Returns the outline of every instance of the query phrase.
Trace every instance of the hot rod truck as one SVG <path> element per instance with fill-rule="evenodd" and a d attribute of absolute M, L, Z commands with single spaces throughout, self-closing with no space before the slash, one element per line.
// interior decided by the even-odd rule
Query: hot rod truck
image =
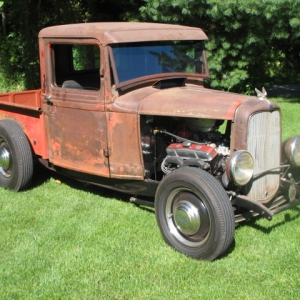
<path fill-rule="evenodd" d="M 204 81 L 209 75 L 204 44 L 207 37 L 201 29 L 176 25 L 141 23 L 87 23 L 49 27 L 40 31 L 39 38 L 41 89 L 0 94 L 0 186 L 17 191 L 28 188 L 32 178 L 34 159 L 48 168 L 83 182 L 117 190 L 131 195 L 130 201 L 142 205 L 155 206 L 156 219 L 163 237 L 168 244 L 188 256 L 199 259 L 213 260 L 226 252 L 234 239 L 235 223 L 256 216 L 262 216 L 270 220 L 275 213 L 300 204 L 297 177 L 300 164 L 300 135 L 281 143 L 281 114 L 279 106 L 267 99 L 265 89 L 257 97 L 212 90 L 204 87 Z"/>

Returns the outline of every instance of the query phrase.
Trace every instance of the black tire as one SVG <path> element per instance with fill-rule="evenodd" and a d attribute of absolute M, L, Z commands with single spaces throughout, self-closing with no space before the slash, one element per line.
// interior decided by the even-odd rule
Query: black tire
<path fill-rule="evenodd" d="M 214 260 L 225 252 L 231 244 L 233 240 L 235 228 L 235 222 L 233 210 L 227 194 L 219 182 L 213 176 L 206 172 L 196 168 L 186 167 L 174 171 L 167 175 L 161 182 L 157 190 L 155 200 L 155 212 L 157 221 L 164 240 L 170 245 L 180 252 L 186 255 L 197 259 L 210 260 Z"/>
<path fill-rule="evenodd" d="M 11 120 L 1 120 L 0 123 L 0 186 L 9 189 L 17 191 L 23 190 L 30 185 L 33 174 L 33 158 L 31 148 L 28 139 L 20 126 L 15 122 Z"/>

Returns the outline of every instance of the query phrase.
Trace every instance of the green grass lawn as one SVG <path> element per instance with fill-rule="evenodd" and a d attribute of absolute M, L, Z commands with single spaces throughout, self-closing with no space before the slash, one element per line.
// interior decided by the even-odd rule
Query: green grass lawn
<path fill-rule="evenodd" d="M 19 193 L 0 189 L 0 299 L 153 299 L 298 299 L 300 294 L 300 208 L 285 211 L 275 216 L 271 222 L 264 219 L 256 219 L 237 225 L 234 244 L 224 257 L 213 262 L 197 261 L 186 257 L 165 244 L 157 227 L 153 210 L 143 207 L 138 207 L 128 202 L 129 196 L 95 187 L 85 187 L 78 183 L 45 170 L 41 169 L 34 179 L 33 189 Z M 276 99 L 282 108 L 283 118 L 283 137 L 287 138 L 300 132 L 298 124 L 298 115 L 300 111 L 300 98 L 287 99 Z"/>

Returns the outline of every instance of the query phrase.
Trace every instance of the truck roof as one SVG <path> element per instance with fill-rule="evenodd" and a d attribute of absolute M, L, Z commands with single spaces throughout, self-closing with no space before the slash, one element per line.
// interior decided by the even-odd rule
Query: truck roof
<path fill-rule="evenodd" d="M 45 28 L 40 31 L 39 38 L 83 38 L 96 38 L 104 45 L 113 43 L 136 42 L 150 41 L 167 40 L 206 40 L 207 38 L 206 34 L 200 28 L 177 25 L 154 23 L 126 22 L 108 22 L 104 23 L 98 22 L 100 23 L 82 23 L 54 26 Z"/>

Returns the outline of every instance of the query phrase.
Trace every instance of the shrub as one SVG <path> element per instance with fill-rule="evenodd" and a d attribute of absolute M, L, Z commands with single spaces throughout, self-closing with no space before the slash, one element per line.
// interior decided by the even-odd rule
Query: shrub
<path fill-rule="evenodd" d="M 162 0 L 158 1 L 144 0 L 145 4 L 140 9 L 140 16 L 133 17 L 142 20 L 160 22 L 168 22 L 189 25 L 203 28 L 210 38 L 207 43 L 208 57 L 210 65 L 211 86 L 215 88 L 243 92 L 253 90 L 255 86 L 270 85 L 276 82 L 288 81 L 289 82 L 299 80 L 300 59 L 299 55 L 300 41 L 300 2 L 292 0 L 250 0 L 246 1 L 226 0 Z"/>

